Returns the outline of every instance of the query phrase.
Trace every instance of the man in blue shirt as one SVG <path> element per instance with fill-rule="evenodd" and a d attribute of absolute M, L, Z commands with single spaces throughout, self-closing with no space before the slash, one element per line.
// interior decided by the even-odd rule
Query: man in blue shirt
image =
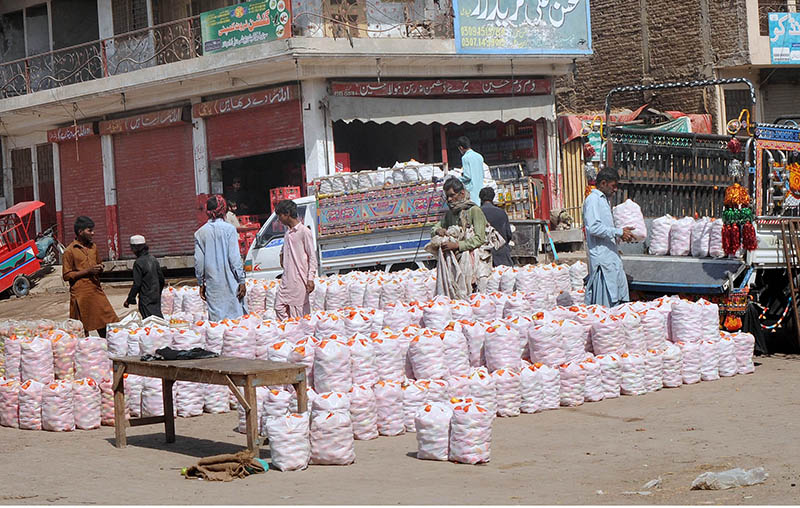
<path fill-rule="evenodd" d="M 480 204 L 479 192 L 483 188 L 484 174 L 484 159 L 480 154 L 471 149 L 471 142 L 466 136 L 462 136 L 457 139 L 457 146 L 462 156 L 462 173 L 461 180 L 470 196 L 470 200 L 476 204 Z"/>
<path fill-rule="evenodd" d="M 588 305 L 596 304 L 611 307 L 629 300 L 628 285 L 622 262 L 617 249 L 616 238 L 626 242 L 634 241 L 631 227 L 615 228 L 611 208 L 608 198 L 616 192 L 619 178 L 616 170 L 607 167 L 599 172 L 596 178 L 596 186 L 585 200 L 583 206 L 584 231 L 587 247 L 589 274 L 586 286 L 585 301 Z"/>

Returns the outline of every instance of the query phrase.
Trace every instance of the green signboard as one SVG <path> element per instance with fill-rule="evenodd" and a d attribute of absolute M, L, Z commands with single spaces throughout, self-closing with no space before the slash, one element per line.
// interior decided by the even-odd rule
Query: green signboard
<path fill-rule="evenodd" d="M 201 14 L 201 24 L 203 47 L 204 54 L 216 53 L 224 50 L 278 39 L 291 37 L 291 0 L 254 0 L 249 2 L 238 4 L 228 7 L 206 12 Z"/>
<path fill-rule="evenodd" d="M 587 55 L 592 53 L 589 0 L 453 0 L 456 50 L 460 53 L 499 54 Z"/>

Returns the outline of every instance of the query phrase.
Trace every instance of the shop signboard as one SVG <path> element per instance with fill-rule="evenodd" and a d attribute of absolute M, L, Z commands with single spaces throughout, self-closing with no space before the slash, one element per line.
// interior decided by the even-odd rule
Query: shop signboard
<path fill-rule="evenodd" d="M 585 55 L 592 54 L 589 0 L 453 0 L 455 16 L 454 25 L 456 49 L 457 53 L 504 54 Z"/>
<path fill-rule="evenodd" d="M 201 18 L 201 25 L 203 48 L 204 54 L 216 53 L 229 49 L 279 39 L 291 37 L 291 0 L 255 0 L 243 3 L 202 13 Z"/>
<path fill-rule="evenodd" d="M 785 64 L 796 65 L 800 64 L 800 13 L 794 12 L 792 13 L 769 13 L 768 17 L 769 25 L 769 29 L 771 60 L 771 64 Z"/>

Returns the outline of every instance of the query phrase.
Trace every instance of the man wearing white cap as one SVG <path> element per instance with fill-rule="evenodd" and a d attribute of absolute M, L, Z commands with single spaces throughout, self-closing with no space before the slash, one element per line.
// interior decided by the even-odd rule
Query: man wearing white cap
<path fill-rule="evenodd" d="M 139 299 L 138 306 L 139 312 L 143 318 L 153 315 L 163 317 L 161 309 L 161 292 L 165 285 L 165 280 L 160 266 L 156 258 L 149 254 L 149 248 L 144 237 L 140 235 L 133 235 L 130 239 L 131 249 L 137 258 L 133 267 L 133 285 L 125 302 L 124 307 L 135 304 L 137 295 Z"/>

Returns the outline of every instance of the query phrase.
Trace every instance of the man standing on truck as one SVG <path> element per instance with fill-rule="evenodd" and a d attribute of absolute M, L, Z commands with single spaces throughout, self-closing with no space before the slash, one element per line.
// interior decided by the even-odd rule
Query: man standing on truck
<path fill-rule="evenodd" d="M 480 203 L 479 192 L 483 188 L 484 176 L 484 157 L 472 149 L 470 140 L 466 136 L 462 136 L 457 139 L 457 145 L 459 150 L 462 155 L 462 172 L 461 181 L 466 189 L 469 196 L 473 203 Z"/>
<path fill-rule="evenodd" d="M 448 178 L 443 186 L 449 209 L 441 220 L 433 229 L 432 234 L 443 237 L 448 237 L 447 229 L 453 226 L 461 226 L 461 233 L 458 238 L 442 242 L 440 247 L 443 252 L 455 252 L 460 267 L 468 278 L 465 282 L 466 295 L 458 288 L 450 288 L 447 294 L 454 295 L 458 298 L 465 298 L 471 291 L 485 292 L 489 277 L 492 270 L 491 252 L 492 246 L 487 243 L 487 220 L 480 207 L 470 200 L 464 185 L 458 178 Z"/>
<path fill-rule="evenodd" d="M 195 271 L 200 291 L 200 296 L 207 302 L 210 321 L 240 318 L 245 312 L 243 301 L 246 293 L 245 276 L 238 244 L 238 237 L 236 229 L 224 220 L 227 210 L 226 200 L 220 195 L 216 195 L 209 198 L 206 205 L 208 221 L 195 232 Z"/>
<path fill-rule="evenodd" d="M 585 302 L 589 305 L 595 304 L 610 307 L 629 300 L 628 284 L 616 243 L 616 237 L 626 242 L 634 241 L 633 228 L 615 228 L 609 198 L 616 192 L 619 178 L 616 170 L 612 168 L 603 168 L 596 177 L 596 186 L 585 200 L 583 206 L 584 230 L 587 249 L 589 273 L 585 293 Z"/>
<path fill-rule="evenodd" d="M 280 222 L 288 228 L 284 236 L 284 241 L 280 256 L 281 265 L 284 270 L 275 300 L 275 310 L 277 318 L 281 320 L 303 316 L 310 313 L 310 306 L 309 295 L 314 289 L 314 281 L 317 271 L 316 249 L 311 231 L 298 218 L 296 202 L 289 200 L 281 200 L 276 207 L 275 212 Z"/>
<path fill-rule="evenodd" d="M 100 284 L 99 276 L 103 269 L 98 253 L 97 246 L 93 241 L 95 224 L 89 217 L 80 216 L 75 220 L 74 229 L 76 239 L 65 250 L 62 261 L 62 274 L 63 280 L 68 282 L 70 287 L 70 306 L 69 317 L 81 321 L 87 334 L 92 330 L 96 330 L 99 336 L 105 338 L 106 334 L 106 324 L 117 322 L 118 318 Z"/>

